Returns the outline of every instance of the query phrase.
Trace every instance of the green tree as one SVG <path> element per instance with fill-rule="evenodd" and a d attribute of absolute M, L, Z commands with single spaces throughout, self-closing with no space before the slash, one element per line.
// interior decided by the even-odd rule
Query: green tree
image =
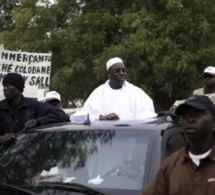
<path fill-rule="evenodd" d="M 13 20 L 10 14 L 11 10 L 13 10 L 14 7 L 20 3 L 20 1 L 14 0 L 1 0 L 0 3 L 0 11 L 1 9 L 0 16 L 0 31 L 5 30 L 11 30 L 15 27 L 14 26 Z"/>
<path fill-rule="evenodd" d="M 51 88 L 60 92 L 66 105 L 68 101 L 73 101 L 77 99 L 81 99 L 85 100 L 93 89 L 102 83 L 107 79 L 105 67 L 106 62 L 110 57 L 118 56 L 122 58 L 128 69 L 128 80 L 146 91 L 153 99 L 157 110 L 168 109 L 174 100 L 187 97 L 194 89 L 202 86 L 201 73 L 206 66 L 215 64 L 215 6 L 212 0 L 160 0 L 156 1 L 150 0 L 126 0 L 122 1 L 110 0 L 93 0 L 89 1 L 83 0 L 57 0 L 56 4 L 50 5 L 48 0 L 44 1 L 45 6 L 38 5 L 36 0 L 26 1 L 12 9 L 11 15 L 16 27 L 12 32 L 4 31 L 0 33 L 0 41 L 9 49 L 19 49 L 27 51 L 42 52 L 52 51 L 53 55 L 52 64 L 52 71 Z"/>

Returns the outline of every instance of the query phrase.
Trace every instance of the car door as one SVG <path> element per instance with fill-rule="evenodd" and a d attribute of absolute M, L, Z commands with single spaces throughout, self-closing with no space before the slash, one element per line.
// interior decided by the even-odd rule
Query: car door
<path fill-rule="evenodd" d="M 183 147 L 187 144 L 187 140 L 180 125 L 176 125 L 178 124 L 174 125 L 170 128 L 166 129 L 167 130 L 162 131 L 162 135 L 161 150 L 161 159 L 162 161 L 169 156 L 178 150 Z"/>

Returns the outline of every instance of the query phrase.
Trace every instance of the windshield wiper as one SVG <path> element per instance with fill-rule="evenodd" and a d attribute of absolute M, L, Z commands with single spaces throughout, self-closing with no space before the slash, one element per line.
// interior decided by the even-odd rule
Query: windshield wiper
<path fill-rule="evenodd" d="M 0 183 L 0 189 L 2 189 L 6 191 L 10 190 L 14 190 L 16 193 L 19 192 L 23 192 L 30 195 L 38 195 L 38 193 L 33 192 L 29 190 L 19 187 L 15 186 L 16 185 L 11 185 L 3 183 Z"/>
<path fill-rule="evenodd" d="M 106 194 L 105 194 L 87 186 L 77 183 L 67 183 L 51 182 L 42 182 L 37 186 L 40 187 L 44 187 L 57 189 L 61 189 L 65 190 L 66 189 L 68 191 L 73 191 L 80 192 L 91 195 L 91 194 L 96 195 L 108 195 Z"/>

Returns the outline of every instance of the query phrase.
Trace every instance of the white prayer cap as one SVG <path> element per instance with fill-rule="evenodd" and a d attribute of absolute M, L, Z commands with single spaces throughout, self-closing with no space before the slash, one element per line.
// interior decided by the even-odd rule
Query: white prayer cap
<path fill-rule="evenodd" d="M 206 73 L 210 74 L 215 75 L 215 67 L 211 66 L 208 66 L 204 71 L 204 73 Z"/>
<path fill-rule="evenodd" d="M 117 63 L 122 63 L 123 65 L 123 63 L 122 59 L 118 57 L 114 57 L 114 58 L 109 59 L 106 64 L 106 67 L 108 71 L 110 67 Z"/>
<path fill-rule="evenodd" d="M 45 102 L 55 99 L 59 100 L 60 102 L 61 100 L 60 94 L 55 91 L 49 91 L 51 92 L 47 92 L 44 99 Z"/>

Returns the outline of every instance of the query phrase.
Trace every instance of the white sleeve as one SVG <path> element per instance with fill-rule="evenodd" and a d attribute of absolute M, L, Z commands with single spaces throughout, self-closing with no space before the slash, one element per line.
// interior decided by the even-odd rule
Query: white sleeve
<path fill-rule="evenodd" d="M 100 96 L 99 90 L 97 89 L 95 89 L 90 95 L 86 101 L 85 100 L 84 107 L 83 105 L 85 111 L 89 113 L 89 116 L 91 121 L 98 120 L 99 120 L 99 116 L 104 114 L 102 112 L 101 102 L 99 101 L 101 97 Z"/>
<path fill-rule="evenodd" d="M 158 115 L 155 112 L 155 110 L 154 105 L 152 100 L 142 89 L 138 88 L 136 88 L 136 105 L 136 111 L 135 118 L 138 119 L 142 119 L 155 117 Z"/>

